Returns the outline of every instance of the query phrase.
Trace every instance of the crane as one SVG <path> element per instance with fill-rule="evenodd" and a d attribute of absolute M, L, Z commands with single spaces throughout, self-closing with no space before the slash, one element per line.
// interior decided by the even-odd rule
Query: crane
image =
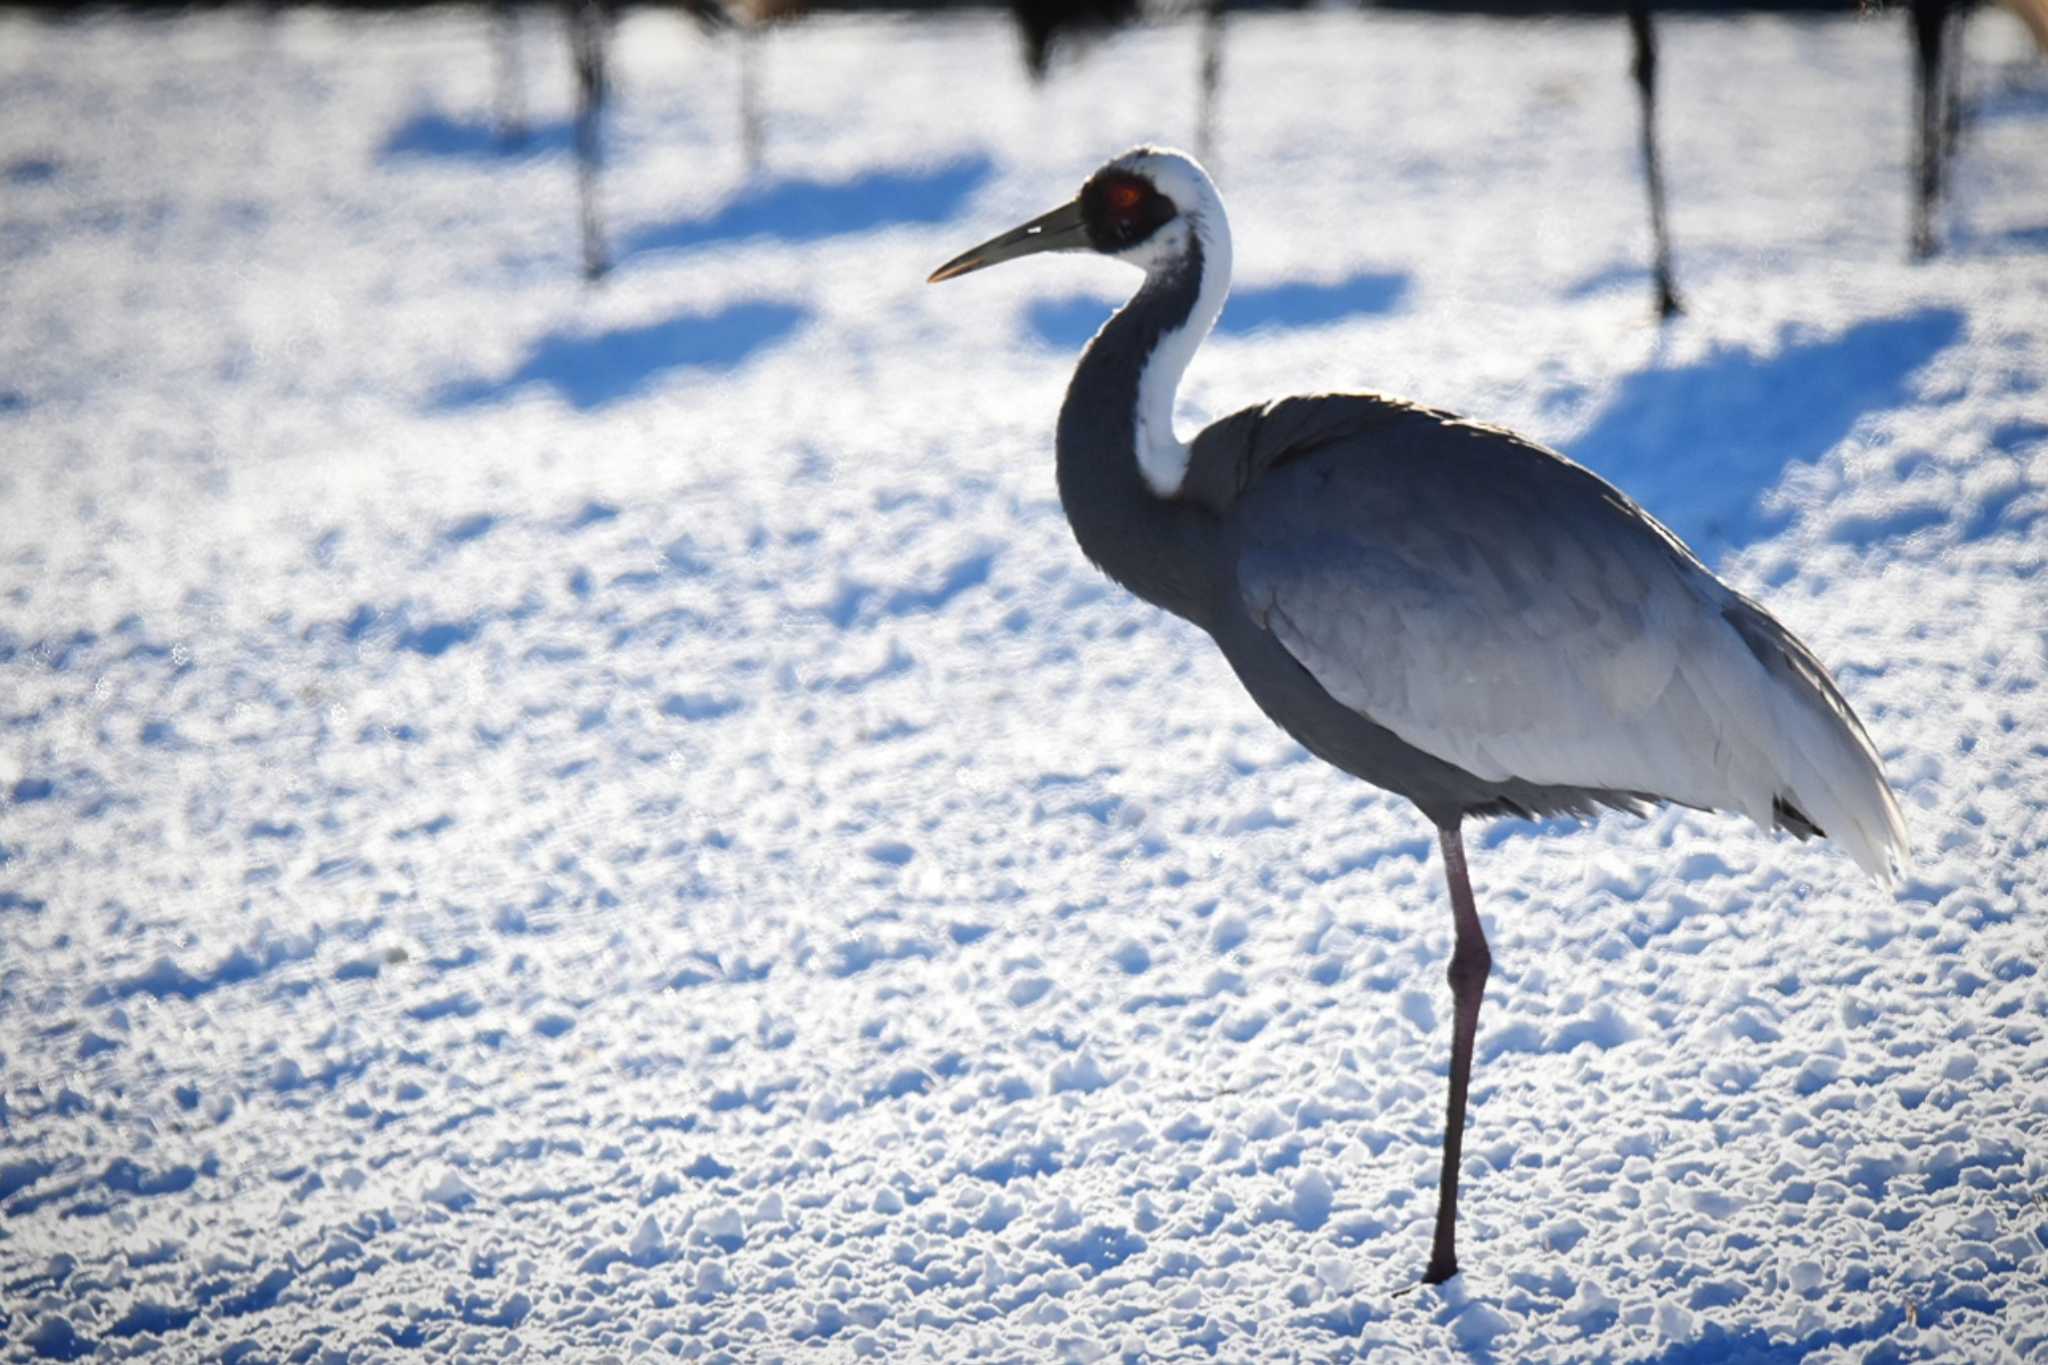
<path fill-rule="evenodd" d="M 1206 630 L 1260 709 L 1315 756 L 1411 802 L 1436 826 L 1455 926 L 1447 975 L 1454 999 L 1453 1042 L 1433 1244 L 1424 1283 L 1457 1275 L 1456 1200 L 1472 1049 L 1491 958 L 1470 886 L 1460 827 L 1467 818 L 1591 816 L 1608 807 L 1639 813 L 1660 802 L 1743 813 L 1763 828 L 1831 838 L 1887 887 L 1908 851 L 1903 819 L 1867 733 L 1815 655 L 1762 607 L 1717 579 L 1668 529 L 1593 472 L 1512 432 L 1369 392 L 1280 398 L 1224 417 L 1184 444 L 1173 431 L 1173 399 L 1184 371 L 1221 311 L 1229 288 L 1233 246 L 1220 193 L 1198 162 L 1175 150 L 1139 146 L 1100 167 L 1071 201 L 957 256 L 931 273 L 933 284 L 1039 252 L 1091 251 L 1140 267 L 1145 281 L 1083 351 L 1057 420 L 1055 473 L 1063 509 L 1086 557 L 1136 595 Z"/>

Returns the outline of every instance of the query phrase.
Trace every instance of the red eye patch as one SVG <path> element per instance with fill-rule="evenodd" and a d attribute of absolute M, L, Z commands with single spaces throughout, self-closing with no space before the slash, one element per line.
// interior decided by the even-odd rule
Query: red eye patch
<path fill-rule="evenodd" d="M 1106 197 L 1109 208 L 1120 214 L 1128 214 L 1134 212 L 1144 200 L 1144 191 L 1138 184 L 1128 181 L 1119 181 L 1108 185 Z"/>

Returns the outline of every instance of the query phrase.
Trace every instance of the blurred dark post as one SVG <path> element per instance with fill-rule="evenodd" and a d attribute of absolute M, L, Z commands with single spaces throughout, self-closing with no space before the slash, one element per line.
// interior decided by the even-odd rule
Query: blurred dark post
<path fill-rule="evenodd" d="M 741 30 L 739 46 L 739 104 L 741 144 L 743 168 L 749 177 L 759 174 L 762 166 L 763 144 L 763 130 L 759 93 L 759 63 L 758 44 L 763 40 L 759 24 L 749 23 Z"/>
<path fill-rule="evenodd" d="M 607 53 L 613 15 L 608 0 L 566 0 L 568 30 L 578 96 L 575 137 L 585 278 L 594 281 L 606 274 L 610 264 L 597 198 L 602 158 L 601 118 L 609 93 Z"/>
<path fill-rule="evenodd" d="M 1034 81 L 1044 80 L 1053 50 L 1056 45 L 1121 28 L 1139 18 L 1141 0 L 1011 0 L 1009 6 L 1022 38 L 1027 69 Z"/>
<path fill-rule="evenodd" d="M 1217 172 L 1216 111 L 1220 82 L 1223 46 L 1224 0 L 1205 0 L 1202 22 L 1196 148 L 1197 157 L 1205 164 L 1213 175 Z"/>
<path fill-rule="evenodd" d="M 1910 12 L 1915 48 L 1915 80 L 1917 111 L 1917 163 L 1915 203 L 1910 252 L 1915 259 L 1931 258 L 1936 248 L 1933 220 L 1942 178 L 1941 78 L 1944 70 L 1943 51 L 1952 7 L 1948 0 L 1912 0 Z"/>
<path fill-rule="evenodd" d="M 1653 237 L 1653 279 L 1659 319 L 1669 319 L 1683 310 L 1675 291 L 1664 190 L 1655 131 L 1655 100 L 1657 53 L 1653 23 L 1647 0 L 1629 0 L 1628 19 L 1633 39 L 1634 53 L 1632 73 L 1639 94 L 1642 149 Z"/>
<path fill-rule="evenodd" d="M 492 6 L 495 83 L 495 120 L 500 141 L 509 148 L 523 144 L 527 135 L 525 110 L 520 17 L 513 0 L 495 0 Z"/>
<path fill-rule="evenodd" d="M 812 0 L 681 0 L 708 33 L 738 24 L 738 97 L 742 167 L 749 177 L 757 176 L 764 166 L 765 124 L 761 99 L 763 51 L 768 28 L 798 18 L 809 10 Z"/>
<path fill-rule="evenodd" d="M 1963 3 L 1951 3 L 1951 20 L 1943 43 L 1947 59 L 1943 73 L 1944 105 L 1942 192 L 1947 193 L 1961 127 L 1961 76 L 1964 28 L 1968 11 Z"/>

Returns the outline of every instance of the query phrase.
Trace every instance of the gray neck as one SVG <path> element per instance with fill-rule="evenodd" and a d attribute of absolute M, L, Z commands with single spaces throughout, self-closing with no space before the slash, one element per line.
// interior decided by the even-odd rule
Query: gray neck
<path fill-rule="evenodd" d="M 1057 481 L 1063 507 L 1081 548 L 1101 569 L 1139 597 L 1200 625 L 1209 619 L 1220 567 L 1211 551 L 1216 525 L 1207 511 L 1176 497 L 1161 496 L 1147 483 L 1139 465 L 1141 405 L 1147 369 L 1156 359 L 1185 366 L 1186 356 L 1160 356 L 1161 345 L 1185 336 L 1192 320 L 1205 332 L 1210 319 L 1195 319 L 1202 283 L 1202 253 L 1197 242 L 1183 263 L 1149 276 L 1140 291 L 1106 323 L 1084 352 L 1068 390 L 1057 429 Z"/>

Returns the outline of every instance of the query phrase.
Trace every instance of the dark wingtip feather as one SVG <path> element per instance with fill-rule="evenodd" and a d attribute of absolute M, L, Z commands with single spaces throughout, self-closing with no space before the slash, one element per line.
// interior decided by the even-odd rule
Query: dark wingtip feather
<path fill-rule="evenodd" d="M 1825 833 L 1807 816 L 1782 798 L 1773 798 L 1773 812 L 1777 827 L 1789 832 L 1802 841 L 1816 837 L 1825 837 Z"/>

